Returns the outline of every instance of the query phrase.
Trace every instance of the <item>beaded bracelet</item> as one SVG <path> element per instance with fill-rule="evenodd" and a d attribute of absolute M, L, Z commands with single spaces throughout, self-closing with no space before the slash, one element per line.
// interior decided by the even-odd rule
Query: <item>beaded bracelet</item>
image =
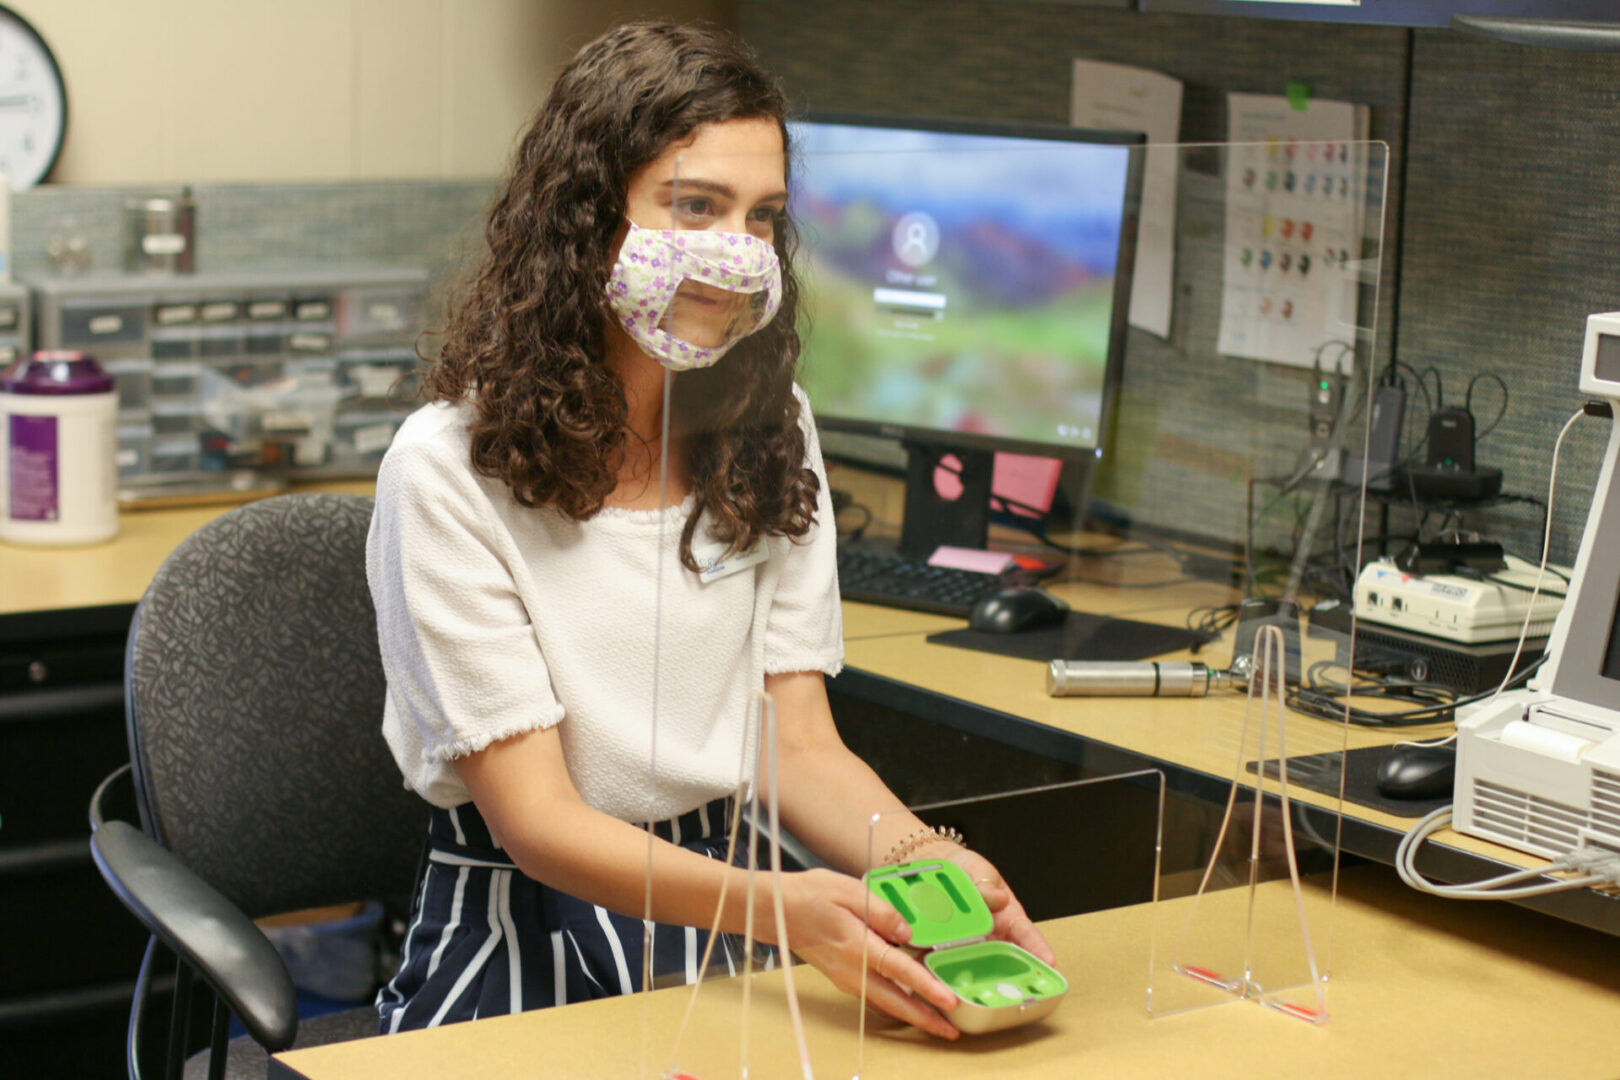
<path fill-rule="evenodd" d="M 927 826 L 914 832 L 896 843 L 889 851 L 884 861 L 884 865 L 893 865 L 905 861 L 907 856 L 924 845 L 938 841 L 946 841 L 965 848 L 966 844 L 961 833 L 950 827 Z"/>

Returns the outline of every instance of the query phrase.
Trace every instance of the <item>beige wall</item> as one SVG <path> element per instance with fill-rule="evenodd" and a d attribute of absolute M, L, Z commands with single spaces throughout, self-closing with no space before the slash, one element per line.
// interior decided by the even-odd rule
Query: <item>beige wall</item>
<path fill-rule="evenodd" d="M 78 184 L 477 177 L 498 175 L 519 128 L 532 113 L 561 65 L 582 43 L 625 16 L 652 15 L 736 25 L 736 0 L 8 0 L 42 33 L 62 68 L 69 98 L 68 138 L 50 182 Z"/>

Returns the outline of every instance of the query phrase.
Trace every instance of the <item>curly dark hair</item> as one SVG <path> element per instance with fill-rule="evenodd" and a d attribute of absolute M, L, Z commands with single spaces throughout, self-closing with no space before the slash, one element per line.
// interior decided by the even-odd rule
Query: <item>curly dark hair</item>
<path fill-rule="evenodd" d="M 575 521 L 593 517 L 614 489 L 627 448 L 628 404 L 623 384 L 605 362 L 609 255 L 626 212 L 629 178 L 702 125 L 737 119 L 775 119 L 788 151 L 787 102 L 780 87 L 743 45 L 721 31 L 649 21 L 620 26 L 585 46 L 565 68 L 517 149 L 510 177 L 495 199 L 485 230 L 488 255 L 452 301 L 435 361 L 424 375 L 422 394 L 428 401 L 471 398 L 477 413 L 471 424 L 471 462 L 477 473 L 504 481 L 524 507 L 551 506 Z M 798 285 L 791 266 L 796 234 L 784 215 L 774 241 L 782 269 L 782 304 L 774 319 L 707 368 L 674 377 L 670 423 L 687 439 L 695 505 L 681 535 L 681 562 L 695 570 L 691 546 L 699 516 L 708 510 L 713 537 L 733 550 L 747 550 L 767 534 L 801 538 L 813 523 L 820 483 L 806 464 L 806 448 L 793 381 L 800 345 L 796 324 Z"/>

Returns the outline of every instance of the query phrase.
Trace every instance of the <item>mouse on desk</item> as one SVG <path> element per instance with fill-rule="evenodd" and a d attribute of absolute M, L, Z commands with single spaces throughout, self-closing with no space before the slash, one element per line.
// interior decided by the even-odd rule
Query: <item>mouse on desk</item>
<path fill-rule="evenodd" d="M 1441 746 L 1411 746 L 1394 748 L 1379 766 L 1376 775 L 1376 785 L 1380 793 L 1393 800 L 1439 799 L 1451 796 L 1454 787 L 1456 758 L 1455 746 L 1449 744 Z"/>
<path fill-rule="evenodd" d="M 1041 589 L 1033 587 L 1009 587 L 998 591 L 978 601 L 970 615 L 970 627 L 974 630 L 990 633 L 1011 633 L 1062 624 L 1070 608 L 1064 601 Z"/>

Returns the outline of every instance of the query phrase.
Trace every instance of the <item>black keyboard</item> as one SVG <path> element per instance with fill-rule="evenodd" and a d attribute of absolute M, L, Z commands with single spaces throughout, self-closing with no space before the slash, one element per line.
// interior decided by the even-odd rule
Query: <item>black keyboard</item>
<path fill-rule="evenodd" d="M 1007 586 L 1008 582 L 1003 576 L 935 566 L 899 555 L 841 547 L 838 551 L 837 564 L 840 592 L 843 599 L 936 613 L 966 618 L 979 600 Z"/>

